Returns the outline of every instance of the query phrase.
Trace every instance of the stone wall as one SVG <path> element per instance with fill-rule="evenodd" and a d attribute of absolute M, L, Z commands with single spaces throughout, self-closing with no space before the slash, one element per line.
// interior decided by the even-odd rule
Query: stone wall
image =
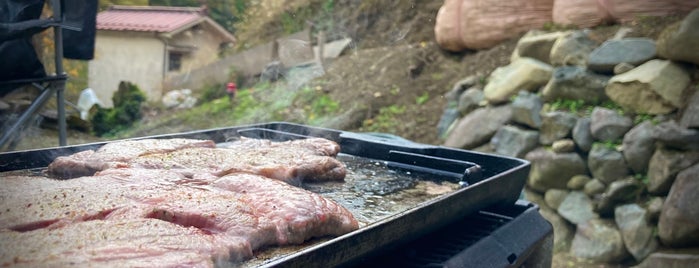
<path fill-rule="evenodd" d="M 439 125 L 439 131 L 445 138 L 445 146 L 488 152 L 527 159 L 532 164 L 524 197 L 540 205 L 542 215 L 554 225 L 556 250 L 569 250 L 572 255 L 604 263 L 639 264 L 643 267 L 681 267 L 694 265 L 699 258 L 699 137 L 699 33 L 699 8 L 680 22 L 667 28 L 657 40 L 645 38 L 625 38 L 622 33 L 600 44 L 590 40 L 587 31 L 531 32 L 520 39 L 509 65 L 498 68 L 482 83 L 481 77 L 470 77 L 458 82 L 446 96 L 449 102 Z"/>

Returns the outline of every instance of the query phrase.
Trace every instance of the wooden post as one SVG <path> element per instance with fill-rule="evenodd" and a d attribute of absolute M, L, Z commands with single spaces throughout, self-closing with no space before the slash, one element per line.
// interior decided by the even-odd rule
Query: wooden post
<path fill-rule="evenodd" d="M 323 32 L 322 30 L 318 32 L 318 36 L 317 45 L 318 46 L 317 63 L 324 72 L 324 45 L 326 41 L 325 39 L 326 39 L 324 31 Z"/>

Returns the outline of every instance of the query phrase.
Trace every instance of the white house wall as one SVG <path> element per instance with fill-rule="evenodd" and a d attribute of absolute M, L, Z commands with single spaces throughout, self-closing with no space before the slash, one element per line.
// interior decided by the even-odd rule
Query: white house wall
<path fill-rule="evenodd" d="M 135 84 L 145 92 L 149 101 L 158 101 L 162 95 L 162 80 L 164 75 L 165 51 L 165 44 L 152 33 L 116 32 L 99 31 L 95 40 L 95 58 L 89 62 L 88 86 L 93 89 L 106 107 L 113 107 L 112 97 L 121 81 L 128 81 Z"/>
<path fill-rule="evenodd" d="M 171 45 L 188 46 L 196 48 L 191 53 L 185 54 L 182 60 L 182 65 L 180 71 L 172 71 L 168 72 L 169 76 L 189 73 L 194 70 L 216 61 L 219 59 L 220 44 L 225 41 L 219 36 L 221 35 L 214 34 L 213 30 L 207 24 L 199 24 L 200 29 L 193 28 L 182 32 L 174 36 L 169 42 Z M 228 70 L 220 70 L 227 73 L 228 73 Z"/>

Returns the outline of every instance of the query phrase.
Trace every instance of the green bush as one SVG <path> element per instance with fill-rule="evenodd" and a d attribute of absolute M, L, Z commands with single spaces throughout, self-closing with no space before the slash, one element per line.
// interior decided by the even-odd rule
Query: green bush
<path fill-rule="evenodd" d="M 141 120 L 141 106 L 146 100 L 146 96 L 136 85 L 126 82 L 121 82 L 118 90 L 114 95 L 112 99 L 115 108 L 103 108 L 99 107 L 91 119 L 93 133 L 98 136 L 104 136 L 113 135 L 118 132 L 131 126 L 136 121 Z"/>

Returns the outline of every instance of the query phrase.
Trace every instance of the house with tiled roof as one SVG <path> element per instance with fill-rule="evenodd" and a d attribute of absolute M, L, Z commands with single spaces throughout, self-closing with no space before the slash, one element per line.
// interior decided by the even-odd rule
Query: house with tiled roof
<path fill-rule="evenodd" d="M 171 76 L 181 75 L 218 60 L 223 49 L 236 43 L 234 36 L 206 15 L 205 8 L 140 6 L 113 6 L 108 9 L 98 13 L 96 22 L 97 32 L 95 42 L 95 58 L 89 62 L 88 85 L 108 108 L 112 106 L 112 96 L 121 81 L 127 81 L 138 85 L 146 94 L 150 101 L 158 101 L 163 94 L 163 81 Z"/>

